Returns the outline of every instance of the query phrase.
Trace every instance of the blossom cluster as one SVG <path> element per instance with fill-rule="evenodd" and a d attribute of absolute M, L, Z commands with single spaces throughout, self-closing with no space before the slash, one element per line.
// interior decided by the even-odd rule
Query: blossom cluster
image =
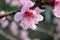
<path fill-rule="evenodd" d="M 40 22 L 38 21 L 43 21 L 44 17 L 40 14 L 45 11 L 39 8 L 40 7 L 36 7 L 33 9 L 29 9 L 36 4 L 35 3 L 35 2 L 30 1 L 32 0 L 6 0 L 6 3 L 9 4 L 14 5 L 18 5 L 18 3 L 21 7 L 20 11 L 21 9 L 21 11 L 16 13 L 14 16 L 14 21 L 19 22 L 21 23 L 19 24 L 21 28 L 22 27 L 24 29 L 28 29 L 29 28 L 33 30 L 37 29 L 36 23 L 37 24 Z M 60 18 L 60 10 L 59 12 L 60 8 L 59 9 L 60 5 L 60 1 L 59 0 L 55 0 L 54 9 L 53 8 L 53 13 L 56 17 Z M 4 29 L 9 23 L 9 21 L 5 18 L 7 17 L 4 17 L 0 19 L 0 23 Z M 0 14 L 5 14 L 5 12 L 4 11 L 0 11 Z M 10 24 L 12 24 L 16 25 L 15 24 L 14 22 L 12 23 Z M 13 29 L 11 26 L 10 30 L 12 28 L 13 30 L 14 26 Z M 3 24 L 3 22 L 4 22 L 4 23 Z"/>
<path fill-rule="evenodd" d="M 45 18 L 47 19 L 47 18 L 51 18 L 51 16 L 47 16 L 47 15 L 50 15 L 50 14 L 47 14 L 47 13 L 50 13 L 49 9 L 47 8 L 48 9 L 48 12 L 45 11 L 46 9 L 43 8 L 43 9 L 38 6 L 45 7 L 45 4 L 44 3 L 41 3 L 41 5 L 40 4 L 38 4 L 38 1 L 37 4 L 36 4 L 37 3 L 30 0 L 5 0 L 6 4 L 11 5 L 11 6 L 20 6 L 20 8 L 19 11 L 16 12 L 15 14 L 12 15 L 12 16 L 10 16 L 12 13 L 10 14 L 8 13 L 8 15 L 6 15 L 6 12 L 4 10 L 0 10 L 0 16 L 3 16 L 3 17 L 0 17 L 0 25 L 1 25 L 2 29 L 5 29 L 7 26 L 11 32 L 14 36 L 19 36 L 19 37 L 21 40 L 31 40 L 31 38 L 28 35 L 27 29 L 32 29 L 32 30 L 39 30 L 39 27 L 38 28 L 36 24 L 38 24 L 40 21 L 43 21 L 44 22 L 43 19 L 45 20 Z M 55 18 L 55 19 L 53 20 L 54 24 L 57 24 L 57 26 L 56 26 L 56 30 L 60 36 L 60 0 L 52 0 L 55 1 L 55 2 L 52 3 L 52 2 L 48 3 L 49 5 L 48 6 L 51 6 L 52 7 L 50 4 L 50 3 L 52 4 L 54 3 L 53 8 L 52 8 L 52 11 Z M 20 31 L 19 28 L 21 27 L 23 30 Z M 8 17 L 12 17 L 10 21 Z M 40 39 L 33 39 L 33 40 L 40 40 Z M 44 4 L 43 6 L 41 6 L 42 4 Z M 41 0 L 42 2 L 45 2 Z M 33 6 L 34 8 L 32 8 Z M 45 15 L 44 13 L 46 13 Z M 46 18 L 45 16 L 47 16 Z M 43 12 L 43 15 L 42 12 Z M 38 5 L 36 6 L 36 5 Z M 49 19 L 49 20 L 51 20 Z M 47 5 L 47 4 L 46 4 Z M 46 15 L 47 14 L 47 15 Z M 14 16 L 14 17 L 13 17 Z M 44 17 L 43 16 L 44 16 Z M 12 18 L 13 18 L 13 19 Z"/>

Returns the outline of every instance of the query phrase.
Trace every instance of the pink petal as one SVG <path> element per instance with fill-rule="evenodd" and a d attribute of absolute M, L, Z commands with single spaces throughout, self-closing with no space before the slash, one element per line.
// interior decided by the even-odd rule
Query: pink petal
<path fill-rule="evenodd" d="M 43 10 L 38 7 L 36 7 L 35 10 L 37 14 L 38 14 L 44 11 L 45 10 Z"/>
<path fill-rule="evenodd" d="M 6 4 L 10 4 L 11 0 L 5 0 Z"/>
<path fill-rule="evenodd" d="M 20 38 L 23 40 L 27 38 L 28 38 L 28 32 L 24 30 L 21 30 L 20 34 Z"/>
<path fill-rule="evenodd" d="M 20 4 L 23 6 L 27 5 L 27 6 L 31 7 L 36 3 L 34 3 L 30 0 L 20 0 Z"/>
<path fill-rule="evenodd" d="M 37 13 L 33 19 L 33 20 L 37 25 L 39 21 L 43 21 L 43 19 L 44 19 L 42 15 L 38 14 Z"/>
<path fill-rule="evenodd" d="M 3 29 L 7 27 L 9 23 L 9 21 L 7 20 L 1 20 L 4 22 L 1 22 L 2 27 Z"/>
<path fill-rule="evenodd" d="M 12 0 L 10 4 L 12 6 L 20 6 L 20 4 L 18 0 Z"/>
<path fill-rule="evenodd" d="M 26 5 L 30 0 L 20 0 L 20 4 L 22 5 Z"/>
<path fill-rule="evenodd" d="M 0 15 L 6 14 L 5 13 L 2 9 L 0 12 Z"/>
<path fill-rule="evenodd" d="M 17 36 L 18 34 L 18 27 L 16 23 L 17 22 L 12 21 L 14 22 L 11 22 L 10 27 L 9 25 L 10 30 L 14 36 Z"/>
<path fill-rule="evenodd" d="M 18 22 L 22 20 L 24 18 L 22 12 L 17 12 L 14 17 L 14 20 Z"/>
<path fill-rule="evenodd" d="M 36 18 L 37 16 L 37 19 L 40 19 L 37 21 L 43 21 L 43 19 L 44 19 L 42 15 L 37 14 Z"/>
<path fill-rule="evenodd" d="M 23 12 L 23 13 L 27 11 L 29 11 L 29 7 L 26 5 L 22 7 L 21 12 Z"/>
<path fill-rule="evenodd" d="M 59 5 L 55 6 L 55 7 L 53 11 L 54 15 L 59 18 L 60 18 L 60 5 Z"/>
<path fill-rule="evenodd" d="M 29 28 L 33 30 L 34 30 L 38 27 L 34 24 L 34 20 L 33 22 L 31 18 L 31 20 L 25 18 L 25 19 L 22 20 L 20 24 L 20 26 L 24 29 L 28 29 Z"/>
<path fill-rule="evenodd" d="M 26 5 L 29 7 L 35 6 L 34 5 L 35 3 L 31 1 L 30 0 L 29 4 Z"/>
<path fill-rule="evenodd" d="M 6 17 L 4 17 L 0 19 L 0 22 L 3 22 L 3 20 L 6 20 Z"/>
<path fill-rule="evenodd" d="M 23 13 L 27 11 L 30 11 L 30 7 L 29 4 L 24 6 L 23 6 L 21 10 L 22 13 L 23 11 Z"/>
<path fill-rule="evenodd" d="M 37 28 L 38 27 L 34 24 L 31 24 L 30 27 L 32 30 L 36 30 Z"/>
<path fill-rule="evenodd" d="M 24 29 L 28 29 L 29 25 L 30 25 L 28 20 L 26 18 L 22 20 L 20 24 L 20 26 Z"/>
<path fill-rule="evenodd" d="M 56 1 L 60 1 L 60 0 L 54 0 Z"/>

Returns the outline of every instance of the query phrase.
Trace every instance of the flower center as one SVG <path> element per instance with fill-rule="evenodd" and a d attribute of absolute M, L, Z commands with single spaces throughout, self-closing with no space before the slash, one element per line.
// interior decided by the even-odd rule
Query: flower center
<path fill-rule="evenodd" d="M 28 17 L 32 17 L 33 19 L 34 15 L 32 12 L 25 12 L 25 15 L 23 16 Z"/>
<path fill-rule="evenodd" d="M 59 3 L 59 1 L 57 1 L 56 0 L 55 5 L 58 5 Z"/>

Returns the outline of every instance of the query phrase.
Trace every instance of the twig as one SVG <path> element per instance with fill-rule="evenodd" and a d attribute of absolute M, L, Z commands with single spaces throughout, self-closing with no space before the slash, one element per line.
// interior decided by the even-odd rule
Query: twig
<path fill-rule="evenodd" d="M 13 15 L 17 12 L 11 12 L 1 15 L 0 14 L 0 18 L 11 15 Z"/>

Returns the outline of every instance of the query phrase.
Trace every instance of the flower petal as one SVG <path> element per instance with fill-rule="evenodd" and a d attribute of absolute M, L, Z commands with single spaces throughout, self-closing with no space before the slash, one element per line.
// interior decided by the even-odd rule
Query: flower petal
<path fill-rule="evenodd" d="M 0 12 L 0 15 L 6 14 L 5 13 L 2 9 Z"/>
<path fill-rule="evenodd" d="M 59 6 L 55 6 L 54 10 L 53 11 L 54 15 L 59 18 L 60 18 L 60 4 Z"/>
<path fill-rule="evenodd" d="M 22 20 L 24 18 L 22 12 L 17 12 L 14 17 L 14 20 L 18 22 Z"/>
<path fill-rule="evenodd" d="M 20 4 L 23 6 L 28 5 L 26 6 L 32 7 L 35 3 L 30 0 L 20 0 Z"/>
<path fill-rule="evenodd" d="M 60 1 L 60 0 L 54 0 L 56 1 Z"/>
<path fill-rule="evenodd" d="M 31 1 L 27 3 L 30 3 L 26 5 L 28 6 L 29 7 L 35 6 L 34 5 L 35 3 Z"/>
<path fill-rule="evenodd" d="M 32 30 L 36 30 L 37 28 L 38 27 L 34 24 L 31 24 L 30 27 Z"/>
<path fill-rule="evenodd" d="M 23 6 L 27 4 L 30 0 L 20 0 L 20 4 Z"/>
<path fill-rule="evenodd" d="M 20 24 L 20 26 L 24 29 L 28 29 L 29 25 L 29 23 L 27 19 L 26 18 L 22 20 Z"/>
<path fill-rule="evenodd" d="M 37 25 L 39 21 L 43 21 L 43 16 L 39 14 L 36 14 L 34 18 L 33 19 L 33 20 Z"/>
<path fill-rule="evenodd" d="M 44 11 L 45 10 L 43 10 L 38 7 L 35 8 L 36 13 L 40 13 Z"/>
<path fill-rule="evenodd" d="M 28 36 L 28 32 L 25 30 L 21 30 L 20 33 L 20 38 L 23 40 L 25 40 Z"/>
<path fill-rule="evenodd" d="M 12 6 L 20 6 L 20 4 L 18 0 L 12 0 L 10 4 Z"/>
<path fill-rule="evenodd" d="M 13 21 L 13 23 L 12 21 L 9 27 L 10 30 L 14 36 L 17 36 L 18 34 L 18 25 L 16 24 L 17 23 Z"/>
<path fill-rule="evenodd" d="M 9 21 L 7 20 L 3 20 L 3 22 L 1 22 L 1 23 L 3 29 L 7 27 L 9 23 Z"/>
<path fill-rule="evenodd" d="M 32 28 L 31 25 L 35 23 L 31 20 L 26 18 L 22 20 L 20 24 L 20 26 L 24 29 Z"/>
<path fill-rule="evenodd" d="M 29 7 L 26 5 L 22 7 L 21 12 L 23 12 L 23 13 L 27 11 L 29 11 Z"/>

